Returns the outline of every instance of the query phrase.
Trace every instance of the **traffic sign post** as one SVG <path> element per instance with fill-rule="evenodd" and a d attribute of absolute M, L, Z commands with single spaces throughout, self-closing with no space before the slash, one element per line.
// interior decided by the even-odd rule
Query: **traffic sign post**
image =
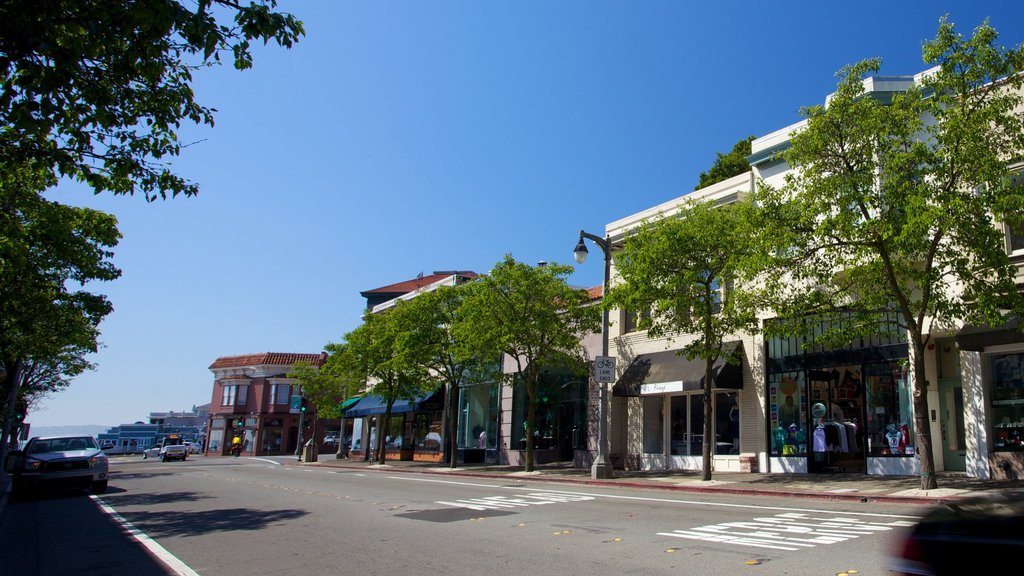
<path fill-rule="evenodd" d="M 598 383 L 611 383 L 615 381 L 615 376 L 616 358 L 611 356 L 597 356 L 594 363 L 595 369 L 595 378 Z"/>

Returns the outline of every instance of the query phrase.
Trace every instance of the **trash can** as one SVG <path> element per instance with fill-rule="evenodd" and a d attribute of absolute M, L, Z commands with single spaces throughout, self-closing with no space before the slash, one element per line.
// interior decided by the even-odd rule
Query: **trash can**
<path fill-rule="evenodd" d="M 303 450 L 303 460 L 308 463 L 311 462 L 317 462 L 318 457 L 317 448 L 314 442 L 311 440 L 305 444 Z"/>

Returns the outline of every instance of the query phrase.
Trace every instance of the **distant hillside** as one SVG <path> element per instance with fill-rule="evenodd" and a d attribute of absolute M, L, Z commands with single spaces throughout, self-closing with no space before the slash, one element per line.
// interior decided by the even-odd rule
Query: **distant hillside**
<path fill-rule="evenodd" d="M 30 436 L 67 435 L 87 435 L 95 437 L 100 433 L 105 432 L 113 426 L 90 425 L 75 425 L 53 426 L 37 426 L 33 425 L 30 429 Z"/>

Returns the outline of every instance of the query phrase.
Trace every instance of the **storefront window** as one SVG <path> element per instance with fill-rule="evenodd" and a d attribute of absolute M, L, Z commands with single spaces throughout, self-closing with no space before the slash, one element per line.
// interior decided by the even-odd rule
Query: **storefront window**
<path fill-rule="evenodd" d="M 868 456 L 912 456 L 914 452 L 914 442 L 910 393 L 906 369 L 897 363 L 884 363 L 864 366 L 866 402 L 865 421 Z"/>
<path fill-rule="evenodd" d="M 650 454 L 664 454 L 664 400 L 662 396 L 648 396 L 643 398 L 643 440 L 644 452 Z"/>
<path fill-rule="evenodd" d="M 771 438 L 771 455 L 776 456 L 807 455 L 807 426 L 806 389 L 803 371 L 769 375 L 769 391 L 768 389 Z"/>
<path fill-rule="evenodd" d="M 357 418 L 353 420 L 352 427 L 352 442 L 351 451 L 357 452 L 361 452 L 363 448 L 362 444 L 363 434 L 363 418 Z"/>
<path fill-rule="evenodd" d="M 535 449 L 561 449 L 560 458 L 571 459 L 573 449 L 586 449 L 586 380 L 567 374 L 543 374 L 537 385 L 537 394 L 533 444 Z M 512 429 L 513 448 L 526 449 L 526 429 L 525 422 L 528 409 L 525 387 L 517 385 L 513 392 Z M 495 435 L 489 429 L 487 442 Z M 496 404 L 492 399 L 492 405 L 496 411 Z"/>
<path fill-rule="evenodd" d="M 714 454 L 739 455 L 739 407 L 737 401 L 737 394 L 733 392 L 716 392 L 715 397 L 715 425 L 716 440 Z"/>
<path fill-rule="evenodd" d="M 459 413 L 459 432 L 458 445 L 459 449 L 474 448 L 493 448 L 495 437 L 495 417 L 490 411 L 490 397 L 494 388 L 493 384 L 486 383 L 467 386 L 461 389 Z"/>
<path fill-rule="evenodd" d="M 215 429 L 211 431 L 209 437 L 209 451 L 216 452 L 220 450 L 221 445 L 223 438 L 224 429 Z"/>
<path fill-rule="evenodd" d="M 385 448 L 388 450 L 399 450 L 403 448 L 405 418 L 403 414 L 392 414 L 389 423 L 388 433 L 385 437 Z"/>
<path fill-rule="evenodd" d="M 442 443 L 442 421 L 440 412 L 430 412 L 426 413 L 417 413 L 415 417 L 415 449 L 417 453 L 432 454 L 437 454 L 441 452 L 443 448 Z"/>
<path fill-rule="evenodd" d="M 244 451 L 249 451 L 253 450 L 254 442 L 255 430 L 249 429 L 242 430 L 243 448 Z"/>
<path fill-rule="evenodd" d="M 280 428 L 266 428 L 263 433 L 263 445 L 262 450 L 266 453 L 273 453 L 281 451 L 282 441 L 282 432 Z"/>
<path fill-rule="evenodd" d="M 992 356 L 992 408 L 991 412 L 994 431 L 994 451 L 1024 451 L 1024 354 L 1007 354 Z"/>

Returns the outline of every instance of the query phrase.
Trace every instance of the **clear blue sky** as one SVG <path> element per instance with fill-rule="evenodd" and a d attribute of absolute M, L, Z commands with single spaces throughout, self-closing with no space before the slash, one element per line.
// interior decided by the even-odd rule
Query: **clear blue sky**
<path fill-rule="evenodd" d="M 966 36 L 987 16 L 1007 47 L 1024 40 L 1024 3 L 1013 1 L 760 2 L 444 1 L 347 2 L 282 0 L 279 6 L 303 19 L 308 36 L 292 49 L 258 48 L 253 69 L 242 73 L 226 65 L 198 75 L 198 100 L 219 110 L 214 129 L 182 127 L 183 139 L 197 142 L 173 162 L 177 171 L 202 185 L 200 196 L 146 204 L 141 197 L 97 196 L 73 184 L 52 192 L 52 198 L 115 213 L 123 236 L 114 258 L 124 277 L 95 289 L 108 295 L 116 310 L 101 324 L 104 348 L 91 359 L 99 366 L 28 416 L 33 425 L 113 425 L 145 419 L 151 411 L 185 410 L 211 401 L 213 379 L 208 367 L 218 356 L 266 352 L 317 352 L 358 325 L 365 302 L 358 293 L 438 270 L 487 271 L 508 252 L 521 261 L 570 263 L 579 228 L 600 234 L 608 223 L 689 192 L 716 157 L 744 136 L 763 135 L 800 120 L 799 107 L 823 102 L 842 66 L 870 57 L 883 58 L 882 74 L 912 74 L 923 70 L 921 43 L 933 37 L 944 12 Z M 601 263 L 593 258 L 579 267 L 570 282 L 593 287 L 601 282 Z"/>

